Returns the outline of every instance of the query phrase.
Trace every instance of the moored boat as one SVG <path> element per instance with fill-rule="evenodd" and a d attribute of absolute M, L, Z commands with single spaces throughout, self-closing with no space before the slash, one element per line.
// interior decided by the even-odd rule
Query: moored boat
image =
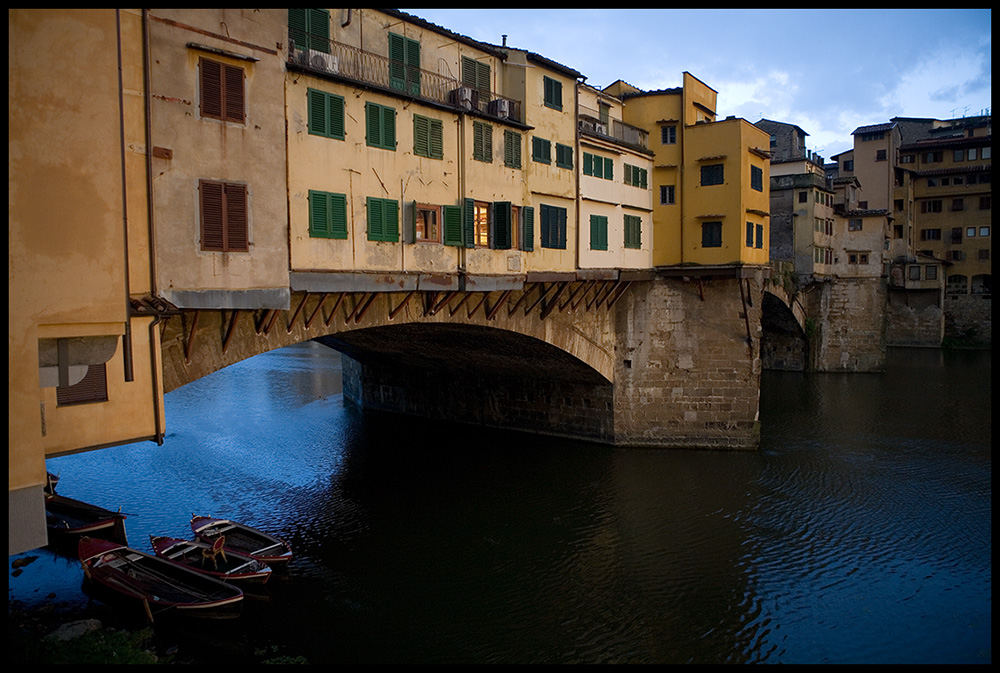
<path fill-rule="evenodd" d="M 237 616 L 242 605 L 243 593 L 238 587 L 197 572 L 179 564 L 103 539 L 84 537 L 79 541 L 78 552 L 87 580 L 117 596 L 139 602 L 144 608 L 149 621 L 153 621 L 154 615 L 166 612 L 195 616 L 219 618 Z"/>
<path fill-rule="evenodd" d="M 126 517 L 123 513 L 113 511 L 88 503 L 52 493 L 45 493 L 45 506 L 47 527 L 50 537 L 61 538 L 84 535 L 109 539 L 127 545 L 124 521 Z"/>
<path fill-rule="evenodd" d="M 191 528 L 197 538 L 212 545 L 220 535 L 225 537 L 224 548 L 227 553 L 231 550 L 251 557 L 272 566 L 288 564 L 292 557 L 291 547 L 282 539 L 254 528 L 231 520 L 196 515 L 191 518 Z"/>
<path fill-rule="evenodd" d="M 272 569 L 266 563 L 234 550 L 225 548 L 225 535 L 217 537 L 213 544 L 198 540 L 186 540 L 164 536 L 151 536 L 150 540 L 152 548 L 157 556 L 185 566 L 196 571 L 230 583 L 249 583 L 264 584 L 271 577 Z"/>

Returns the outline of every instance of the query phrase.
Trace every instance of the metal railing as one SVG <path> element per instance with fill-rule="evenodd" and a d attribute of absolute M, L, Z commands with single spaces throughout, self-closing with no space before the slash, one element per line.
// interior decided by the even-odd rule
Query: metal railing
<path fill-rule="evenodd" d="M 597 137 L 607 139 L 648 150 L 648 132 L 644 130 L 627 124 L 618 120 L 609 118 L 605 121 L 601 121 L 599 112 L 579 105 L 578 110 L 578 127 L 581 132 Z"/>
<path fill-rule="evenodd" d="M 304 49 L 292 42 L 289 49 L 288 61 L 315 72 L 333 75 L 390 90 L 394 90 L 412 97 L 469 111 L 474 110 L 493 117 L 523 122 L 521 103 L 490 92 L 486 92 L 466 85 L 459 80 L 405 64 L 387 57 L 334 41 L 309 37 L 310 49 Z M 326 50 L 315 48 L 325 46 Z"/>

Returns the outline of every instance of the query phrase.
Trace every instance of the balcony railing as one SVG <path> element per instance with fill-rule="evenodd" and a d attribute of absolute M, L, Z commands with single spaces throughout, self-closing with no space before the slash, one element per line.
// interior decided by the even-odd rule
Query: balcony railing
<path fill-rule="evenodd" d="M 648 132 L 642 129 L 624 123 L 615 119 L 601 120 L 598 112 L 585 107 L 581 106 L 578 109 L 578 127 L 580 131 L 589 135 L 610 140 L 640 148 L 644 150 L 648 149 Z"/>
<path fill-rule="evenodd" d="M 456 79 L 411 66 L 396 60 L 331 40 L 324 42 L 310 35 L 310 49 L 303 49 L 292 43 L 289 49 L 289 62 L 318 73 L 329 74 L 390 90 L 394 90 L 415 98 L 468 111 L 475 111 L 500 119 L 507 119 L 517 122 L 523 122 L 521 103 L 490 92 L 486 92 L 469 86 Z M 327 50 L 315 49 L 318 45 L 326 46 Z"/>

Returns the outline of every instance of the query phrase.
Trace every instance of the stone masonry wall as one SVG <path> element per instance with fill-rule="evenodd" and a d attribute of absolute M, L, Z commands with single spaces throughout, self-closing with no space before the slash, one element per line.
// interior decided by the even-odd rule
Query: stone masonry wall
<path fill-rule="evenodd" d="M 961 340 L 962 345 L 977 346 L 991 345 L 991 294 L 950 294 L 945 296 L 945 336 L 951 339 Z"/>
<path fill-rule="evenodd" d="M 870 372 L 884 371 L 886 347 L 886 284 L 882 278 L 839 278 L 832 281 L 814 283 L 802 294 L 808 315 L 813 317 L 815 327 L 809 335 L 811 368 L 816 371 Z"/>
<path fill-rule="evenodd" d="M 944 326 L 943 313 L 939 303 L 940 292 L 936 290 L 914 291 L 902 291 L 890 289 L 887 294 L 886 321 L 886 343 L 891 346 L 916 346 L 939 347 L 942 341 Z"/>

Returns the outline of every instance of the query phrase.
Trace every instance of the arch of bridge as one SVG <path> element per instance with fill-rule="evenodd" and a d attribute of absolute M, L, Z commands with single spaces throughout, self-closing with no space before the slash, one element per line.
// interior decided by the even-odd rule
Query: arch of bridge
<path fill-rule="evenodd" d="M 806 327 L 806 313 L 804 308 L 798 297 L 798 294 L 790 296 L 783 286 L 774 283 L 769 280 L 764 283 L 763 293 L 770 295 L 784 306 L 804 334 Z"/>
<path fill-rule="evenodd" d="M 293 293 L 289 310 L 177 310 L 160 324 L 165 392 L 247 358 L 288 345 L 367 328 L 409 324 L 469 325 L 507 332 L 538 340 L 573 356 L 608 381 L 613 383 L 615 339 L 613 305 L 628 288 L 594 281 L 526 284 L 521 290 L 478 292 Z"/>

